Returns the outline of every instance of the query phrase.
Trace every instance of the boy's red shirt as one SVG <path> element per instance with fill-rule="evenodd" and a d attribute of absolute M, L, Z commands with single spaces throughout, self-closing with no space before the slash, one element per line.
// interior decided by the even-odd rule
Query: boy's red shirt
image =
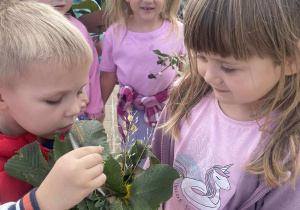
<path fill-rule="evenodd" d="M 16 179 L 6 174 L 4 167 L 5 163 L 13 156 L 15 155 L 15 152 L 24 146 L 33 142 L 38 139 L 35 135 L 28 133 L 13 137 L 0 134 L 0 203 L 2 204 L 13 201 L 15 202 L 21 198 L 34 187 L 24 182 Z M 48 160 L 48 153 L 50 150 L 40 145 L 42 153 L 46 160 Z"/>

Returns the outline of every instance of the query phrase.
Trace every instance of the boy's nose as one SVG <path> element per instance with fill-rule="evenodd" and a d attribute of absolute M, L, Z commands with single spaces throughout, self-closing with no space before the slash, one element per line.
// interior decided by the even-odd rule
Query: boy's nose
<path fill-rule="evenodd" d="M 82 99 L 80 97 L 76 97 L 70 104 L 68 108 L 67 106 L 68 111 L 67 109 L 66 116 L 69 117 L 73 117 L 73 116 L 77 117 L 79 114 L 81 110 L 82 104 Z"/>

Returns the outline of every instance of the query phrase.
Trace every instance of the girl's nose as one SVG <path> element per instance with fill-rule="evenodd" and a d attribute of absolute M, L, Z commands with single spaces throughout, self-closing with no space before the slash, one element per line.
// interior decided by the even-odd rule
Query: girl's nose
<path fill-rule="evenodd" d="M 153 2 L 153 0 L 142 0 L 145 2 L 143 3 L 149 4 Z"/>
<path fill-rule="evenodd" d="M 204 77 L 205 80 L 208 84 L 213 85 L 213 84 L 217 85 L 222 83 L 221 73 L 218 66 L 216 65 L 209 65 L 208 63 Z"/>

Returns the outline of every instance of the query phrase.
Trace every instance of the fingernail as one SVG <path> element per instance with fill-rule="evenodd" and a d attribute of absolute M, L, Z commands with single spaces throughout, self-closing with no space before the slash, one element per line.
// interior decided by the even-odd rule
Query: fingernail
<path fill-rule="evenodd" d="M 104 146 L 103 148 L 100 144 L 99 146 L 101 150 L 102 153 L 104 150 Z"/>

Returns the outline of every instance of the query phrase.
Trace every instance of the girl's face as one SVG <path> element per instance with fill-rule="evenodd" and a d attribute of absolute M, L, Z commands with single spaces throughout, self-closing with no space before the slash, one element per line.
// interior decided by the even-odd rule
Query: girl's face
<path fill-rule="evenodd" d="M 275 65 L 272 59 L 268 58 L 263 59 L 256 56 L 246 61 L 236 60 L 232 57 L 223 58 L 219 56 L 210 54 L 198 53 L 197 56 L 197 67 L 200 74 L 212 88 L 215 96 L 219 102 L 221 108 L 231 108 L 231 111 L 235 111 L 239 109 L 246 110 L 250 109 L 251 105 L 263 97 L 279 82 L 281 71 L 281 67 Z M 227 113 L 223 110 L 225 114 Z"/>
<path fill-rule="evenodd" d="M 164 6 L 165 2 L 165 0 L 126 0 L 130 5 L 131 8 L 134 14 L 134 17 L 146 23 L 147 22 L 157 21 L 159 18 Z"/>
<path fill-rule="evenodd" d="M 70 9 L 72 5 L 73 1 L 74 0 L 38 0 L 39 2 L 44 3 L 45 3 L 54 7 L 55 9 L 63 14 L 66 14 Z"/>

